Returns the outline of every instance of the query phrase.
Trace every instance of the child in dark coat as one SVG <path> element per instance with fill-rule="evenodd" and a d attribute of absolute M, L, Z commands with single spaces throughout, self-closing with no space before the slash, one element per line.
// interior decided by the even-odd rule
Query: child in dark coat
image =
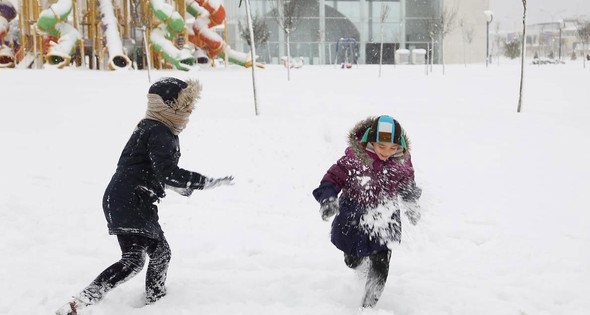
<path fill-rule="evenodd" d="M 136 275 L 143 269 L 147 255 L 149 259 L 146 276 L 146 303 L 151 305 L 166 294 L 165 283 L 171 252 L 159 222 L 157 202 L 166 195 L 165 188 L 171 189 L 185 196 L 190 196 L 193 190 L 202 190 L 224 185 L 231 185 L 233 180 L 232 176 L 216 179 L 207 177 L 178 167 L 180 151 L 178 134 L 186 127 L 190 115 L 200 94 L 201 86 L 198 81 L 192 80 L 185 81 L 174 78 L 165 78 L 153 83 L 148 92 L 148 104 L 145 118 L 140 121 L 123 150 L 118 163 L 116 171 L 106 189 L 103 199 L 103 208 L 109 232 L 117 237 L 122 254 L 121 259 L 106 269 L 85 289 L 57 311 L 57 315 L 76 315 L 78 310 L 101 301 L 107 292 Z"/>
<path fill-rule="evenodd" d="M 331 242 L 344 253 L 344 261 L 349 268 L 358 268 L 364 261 L 368 262 L 369 268 L 361 308 L 370 308 L 376 305 L 381 295 L 388 275 L 391 251 L 390 246 L 401 241 L 401 231 L 400 208 L 406 209 L 406 214 L 412 223 L 416 224 L 420 217 L 417 201 L 422 191 L 416 186 L 410 152 L 410 143 L 399 122 L 388 116 L 368 117 L 360 122 L 350 131 L 348 139 L 349 145 L 344 156 L 331 166 L 320 182 L 320 186 L 313 191 L 314 198 L 320 202 L 320 212 L 323 220 L 327 220 L 334 215 L 331 232 Z"/>

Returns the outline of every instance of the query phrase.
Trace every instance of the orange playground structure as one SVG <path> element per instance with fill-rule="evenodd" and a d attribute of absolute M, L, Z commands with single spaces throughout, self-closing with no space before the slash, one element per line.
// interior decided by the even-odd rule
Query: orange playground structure
<path fill-rule="evenodd" d="M 249 68 L 252 62 L 249 54 L 232 50 L 224 39 L 225 9 L 219 0 L 175 0 L 171 2 L 158 0 L 0 0 L 0 68 L 59 68 L 83 66 L 90 69 L 115 70 L 142 69 L 148 66 L 158 69 L 169 69 L 190 70 L 200 63 L 211 64 L 217 58 Z"/>

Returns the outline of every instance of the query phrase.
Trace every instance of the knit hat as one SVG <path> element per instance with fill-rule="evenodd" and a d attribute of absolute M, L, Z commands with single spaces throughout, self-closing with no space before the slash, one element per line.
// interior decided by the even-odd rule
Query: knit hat
<path fill-rule="evenodd" d="M 361 140 L 362 143 L 373 142 L 377 142 L 394 143 L 399 145 L 403 148 L 407 148 L 405 137 L 401 125 L 391 116 L 384 115 L 376 118 L 372 125 L 365 132 Z"/>
<path fill-rule="evenodd" d="M 152 84 L 148 92 L 150 94 L 157 94 L 163 99 L 165 103 L 169 105 L 176 100 L 181 90 L 187 87 L 188 85 L 187 83 L 181 80 L 176 78 L 168 77 L 159 80 Z"/>

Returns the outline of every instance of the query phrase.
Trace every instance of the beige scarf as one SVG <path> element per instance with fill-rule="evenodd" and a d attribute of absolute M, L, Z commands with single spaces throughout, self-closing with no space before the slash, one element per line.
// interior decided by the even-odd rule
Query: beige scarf
<path fill-rule="evenodd" d="M 187 80 L 188 86 L 180 92 L 176 101 L 169 105 L 168 106 L 158 94 L 148 94 L 148 103 L 145 118 L 156 120 L 161 122 L 167 126 L 173 134 L 178 135 L 186 126 L 189 120 L 189 116 L 194 108 L 196 102 L 199 98 L 202 87 L 198 81 L 194 80 Z"/>

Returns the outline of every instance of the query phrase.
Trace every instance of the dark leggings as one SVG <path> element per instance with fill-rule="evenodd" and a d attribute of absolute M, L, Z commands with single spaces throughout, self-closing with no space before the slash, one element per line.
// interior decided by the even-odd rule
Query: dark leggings
<path fill-rule="evenodd" d="M 81 292 L 81 298 L 86 300 L 87 304 L 93 304 L 101 300 L 107 292 L 138 274 L 143 269 L 146 259 L 146 253 L 149 258 L 149 262 L 146 277 L 146 301 L 148 304 L 156 301 L 166 294 L 164 285 L 166 278 L 168 266 L 171 258 L 171 252 L 168 244 L 164 237 L 158 240 L 136 235 L 117 235 L 122 254 L 121 259 L 110 266 L 106 269 L 87 287 Z"/>
<path fill-rule="evenodd" d="M 358 267 L 365 259 L 369 259 L 370 264 L 365 287 L 365 293 L 362 302 L 362 307 L 366 308 L 375 306 L 379 299 L 382 293 L 388 276 L 391 251 L 381 251 L 367 257 L 361 257 L 345 255 L 345 262 L 347 266 L 354 269 Z"/>

